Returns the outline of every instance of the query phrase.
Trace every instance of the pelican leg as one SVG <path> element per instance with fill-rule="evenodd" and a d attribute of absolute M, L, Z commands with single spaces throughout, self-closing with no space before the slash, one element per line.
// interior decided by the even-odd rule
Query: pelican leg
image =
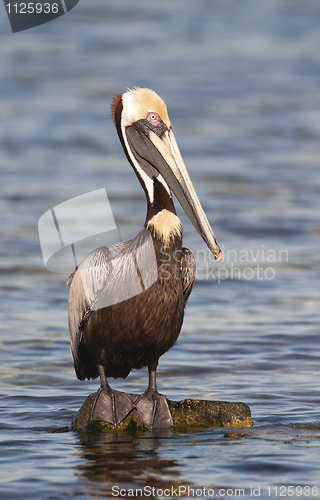
<path fill-rule="evenodd" d="M 148 429 L 165 428 L 173 427 L 174 424 L 167 400 L 165 396 L 158 393 L 156 385 L 156 371 L 157 363 L 148 366 L 149 374 L 149 384 L 147 389 L 143 395 L 136 402 L 136 409 L 138 416 L 141 421 Z"/>
<path fill-rule="evenodd" d="M 101 381 L 101 386 L 96 395 L 92 407 L 90 418 L 92 420 L 109 423 L 113 425 L 116 428 L 119 423 L 121 423 L 130 412 L 135 409 L 135 406 L 130 398 L 125 393 L 111 389 L 111 388 L 106 379 L 104 367 L 100 365 L 96 365 L 99 372 Z"/>

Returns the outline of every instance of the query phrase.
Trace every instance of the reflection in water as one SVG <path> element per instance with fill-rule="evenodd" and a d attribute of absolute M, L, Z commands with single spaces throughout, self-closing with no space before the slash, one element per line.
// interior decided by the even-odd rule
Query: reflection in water
<path fill-rule="evenodd" d="M 83 433 L 79 434 L 79 442 L 82 456 L 86 461 L 76 468 L 76 472 L 80 480 L 98 483 L 100 488 L 103 484 L 109 490 L 114 485 L 133 488 L 147 486 L 163 489 L 170 488 L 174 485 L 181 485 L 181 477 L 178 469 L 179 465 L 178 460 L 169 458 L 170 454 L 159 453 L 162 445 L 161 440 L 172 437 L 174 431 L 170 430 L 145 432 L 141 437 L 119 434 L 98 434 L 92 435 Z"/>

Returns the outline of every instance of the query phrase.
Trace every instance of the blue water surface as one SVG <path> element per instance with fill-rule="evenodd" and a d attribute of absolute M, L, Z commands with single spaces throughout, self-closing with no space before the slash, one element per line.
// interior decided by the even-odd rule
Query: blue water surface
<path fill-rule="evenodd" d="M 268 498 L 282 496 L 299 498 L 320 496 L 320 347 L 319 343 L 320 145 L 320 3 L 316 0 L 242 0 L 134 0 L 82 0 L 72 11 L 53 22 L 12 35 L 4 6 L 0 13 L 0 207 L 1 257 L 0 430 L 0 499 L 87 499 L 114 498 L 117 485 L 128 498 L 132 489 L 155 488 L 153 495 L 161 498 L 161 492 L 179 486 L 186 497 L 193 494 L 182 488 L 203 488 L 216 497 L 237 496 Z M 67 429 L 86 396 L 96 390 L 99 381 L 78 382 L 73 369 L 68 339 L 66 276 L 47 272 L 43 263 L 37 229 L 38 219 L 50 208 L 76 196 L 105 187 L 118 225 L 143 226 L 146 208 L 145 196 L 123 153 L 109 112 L 113 96 L 135 86 L 151 87 L 165 100 L 179 147 L 199 197 L 225 254 L 222 262 L 214 264 L 205 245 L 176 202 L 184 228 L 184 242 L 196 255 L 198 266 L 196 283 L 189 301 L 182 332 L 175 346 L 161 358 L 158 375 L 159 391 L 174 400 L 190 398 L 245 402 L 251 408 L 254 427 L 247 429 L 214 428 L 182 433 L 161 431 L 134 436 L 77 434 Z M 147 385 L 147 371 L 135 371 L 126 379 L 111 382 L 116 389 L 142 393 Z"/>

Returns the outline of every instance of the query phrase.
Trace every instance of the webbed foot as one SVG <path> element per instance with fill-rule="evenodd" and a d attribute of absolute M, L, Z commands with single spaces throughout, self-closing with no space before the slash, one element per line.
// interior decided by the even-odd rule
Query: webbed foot
<path fill-rule="evenodd" d="M 140 420 L 148 429 L 167 428 L 173 427 L 174 425 L 172 417 L 166 397 L 162 395 L 157 392 L 151 394 L 146 391 L 136 402 L 136 412 Z"/>
<path fill-rule="evenodd" d="M 101 387 L 96 394 L 92 407 L 90 418 L 92 420 L 109 423 L 115 427 L 122 422 L 130 412 L 136 408 L 132 400 L 123 392 L 112 390 L 109 386 L 108 390 Z"/>
<path fill-rule="evenodd" d="M 135 409 L 134 401 L 125 393 L 111 389 L 107 381 L 105 374 L 105 370 L 103 366 L 97 364 L 97 368 L 100 375 L 101 382 L 101 386 L 97 393 L 93 402 L 90 416 L 90 420 L 105 422 L 111 424 L 116 428 L 126 417 L 131 411 Z"/>

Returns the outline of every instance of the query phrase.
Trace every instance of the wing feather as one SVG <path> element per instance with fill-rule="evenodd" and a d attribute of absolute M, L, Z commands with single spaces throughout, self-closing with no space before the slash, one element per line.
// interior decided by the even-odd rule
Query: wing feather
<path fill-rule="evenodd" d="M 192 252 L 188 248 L 183 248 L 182 251 L 181 265 L 182 279 L 183 294 L 185 303 L 186 304 L 188 300 L 192 290 L 194 284 L 196 272 L 196 264 L 194 256 Z"/>
<path fill-rule="evenodd" d="M 71 352 L 77 377 L 81 380 L 88 378 L 95 378 L 99 375 L 96 366 L 86 347 L 85 340 L 86 326 L 91 314 L 98 310 L 123 301 L 142 292 L 145 286 L 150 287 L 157 279 L 157 264 L 151 234 L 147 229 L 142 229 L 134 240 L 118 243 L 110 247 L 100 247 L 92 252 L 81 262 L 67 280 L 70 286 L 69 295 L 68 311 Z"/>
<path fill-rule="evenodd" d="M 88 378 L 96 378 L 98 375 L 98 371 L 85 345 L 83 334 L 88 320 L 91 314 L 91 310 L 88 296 L 84 288 L 81 271 L 86 270 L 87 279 L 92 282 L 92 286 L 97 294 L 103 285 L 103 279 L 96 280 L 96 275 L 102 274 L 103 262 L 113 259 L 110 250 L 106 247 L 100 247 L 89 254 L 77 267 L 67 280 L 69 286 L 68 317 L 69 324 L 70 345 L 74 366 L 77 376 L 81 380 Z"/>

